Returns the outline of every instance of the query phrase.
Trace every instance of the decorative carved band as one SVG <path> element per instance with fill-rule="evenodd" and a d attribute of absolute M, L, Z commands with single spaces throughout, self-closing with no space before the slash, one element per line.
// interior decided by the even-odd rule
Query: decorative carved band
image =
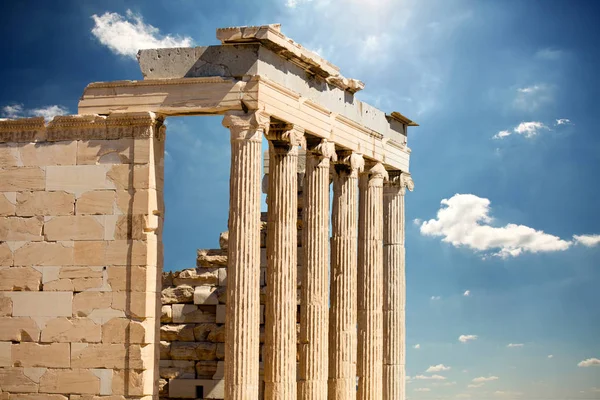
<path fill-rule="evenodd" d="M 0 121 L 0 143 L 9 142 L 33 142 L 37 140 L 44 140 L 45 136 L 45 129 L 46 129 L 43 117 L 37 117 L 33 118 L 25 118 L 13 120 L 4 120 Z"/>
<path fill-rule="evenodd" d="M 389 176 L 389 180 L 385 184 L 385 186 L 399 188 L 402 190 L 402 194 L 404 194 L 406 189 L 410 191 L 414 191 L 414 182 L 412 178 L 411 174 L 398 170 L 390 170 L 392 171 L 387 171 Z"/>

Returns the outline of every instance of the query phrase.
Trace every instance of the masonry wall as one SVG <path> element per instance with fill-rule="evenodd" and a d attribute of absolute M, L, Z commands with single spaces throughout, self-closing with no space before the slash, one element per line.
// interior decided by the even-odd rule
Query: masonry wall
<path fill-rule="evenodd" d="M 0 122 L 0 399 L 42 399 L 63 400 L 142 398 L 153 394 L 158 372 L 158 316 L 162 251 L 161 247 L 164 134 L 162 124 L 151 112 L 108 116 L 73 116 L 57 117 L 46 126 L 41 118 Z"/>

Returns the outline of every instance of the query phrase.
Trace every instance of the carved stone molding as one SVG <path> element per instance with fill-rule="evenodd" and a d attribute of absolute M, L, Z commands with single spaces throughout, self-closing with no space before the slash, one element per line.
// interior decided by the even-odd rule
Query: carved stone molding
<path fill-rule="evenodd" d="M 222 124 L 231 131 L 231 140 L 243 140 L 262 141 L 262 135 L 263 133 L 267 134 L 269 130 L 270 116 L 260 111 L 249 113 L 227 113 L 223 119 Z"/>
<path fill-rule="evenodd" d="M 389 180 L 385 184 L 386 188 L 387 187 L 401 188 L 401 194 L 405 194 L 405 190 L 414 191 L 414 182 L 412 178 L 411 174 L 398 170 L 393 170 L 391 171 L 387 171 L 389 176 Z"/>
<path fill-rule="evenodd" d="M 296 147 L 300 146 L 305 148 L 306 146 L 305 132 L 303 128 L 297 125 L 285 123 L 272 123 L 269 129 L 265 134 L 266 138 L 277 147 L 281 146 L 288 147 Z"/>
<path fill-rule="evenodd" d="M 365 161 L 362 155 L 358 153 L 346 150 L 337 152 L 337 157 L 336 168 L 345 168 L 349 169 L 351 177 L 358 177 L 358 175 L 364 171 Z"/>

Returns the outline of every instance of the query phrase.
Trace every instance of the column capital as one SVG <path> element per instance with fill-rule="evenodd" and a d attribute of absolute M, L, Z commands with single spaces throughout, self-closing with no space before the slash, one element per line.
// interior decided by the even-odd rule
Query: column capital
<path fill-rule="evenodd" d="M 337 161 L 337 154 L 335 150 L 335 144 L 332 142 L 330 142 L 326 139 L 321 139 L 319 140 L 311 140 L 307 141 L 307 152 L 311 153 L 319 157 L 331 159 L 331 161 Z"/>
<path fill-rule="evenodd" d="M 368 175 L 369 180 L 374 179 L 381 179 L 387 182 L 390 178 L 388 172 L 385 168 L 382 163 L 369 161 L 365 163 L 365 167 L 361 174 Z"/>
<path fill-rule="evenodd" d="M 277 145 L 285 145 L 293 147 L 299 147 L 297 146 L 305 147 L 306 145 L 305 133 L 304 129 L 298 125 L 287 123 L 272 123 L 267 131 L 264 132 L 267 139 Z"/>
<path fill-rule="evenodd" d="M 410 173 L 405 172 L 398 170 L 390 170 L 392 171 L 387 171 L 389 175 L 389 180 L 387 181 L 385 186 L 389 187 L 398 188 L 401 190 L 401 194 L 405 194 L 405 190 L 414 191 L 414 182 Z"/>
<path fill-rule="evenodd" d="M 256 111 L 251 113 L 237 113 L 232 112 L 225 114 L 222 122 L 223 126 L 230 129 L 232 140 L 244 140 L 262 141 L 262 136 L 258 133 L 269 132 L 270 115 L 260 111 Z"/>
<path fill-rule="evenodd" d="M 347 150 L 337 151 L 337 160 L 336 165 L 341 166 L 348 168 L 350 173 L 350 176 L 355 177 L 364 170 L 365 162 L 362 154 Z"/>

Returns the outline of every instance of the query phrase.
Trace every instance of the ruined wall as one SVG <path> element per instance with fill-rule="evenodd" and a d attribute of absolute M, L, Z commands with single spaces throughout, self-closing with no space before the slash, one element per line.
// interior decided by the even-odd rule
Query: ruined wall
<path fill-rule="evenodd" d="M 153 394 L 158 372 L 158 325 L 156 318 L 160 309 L 157 293 L 160 289 L 163 169 L 163 127 L 151 112 L 108 116 L 73 116 L 57 117 L 46 126 L 41 118 L 0 122 L 0 399 L 17 399 L 88 400 L 113 395 L 110 399 L 137 398 Z"/>

